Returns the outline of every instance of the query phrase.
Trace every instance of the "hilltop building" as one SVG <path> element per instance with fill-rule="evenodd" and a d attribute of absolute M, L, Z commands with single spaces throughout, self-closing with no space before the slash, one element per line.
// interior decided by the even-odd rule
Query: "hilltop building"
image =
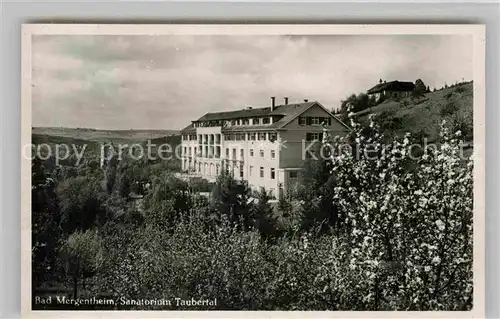
<path fill-rule="evenodd" d="M 194 121 L 181 131 L 182 135 L 182 169 L 189 174 L 202 177 L 213 181 L 220 173 L 224 169 L 234 174 L 234 178 L 247 180 L 252 189 L 263 187 L 274 197 L 281 197 L 297 180 L 299 172 L 308 153 L 303 151 L 314 141 L 322 141 L 324 129 L 334 134 L 345 134 L 349 128 L 318 102 L 288 103 L 287 97 L 283 105 L 276 105 L 274 96 L 270 107 L 256 108 L 248 107 L 237 111 L 209 113 Z"/>
<path fill-rule="evenodd" d="M 367 91 L 367 94 L 374 97 L 376 102 L 379 102 L 385 99 L 393 99 L 397 100 L 403 98 L 410 97 L 416 85 L 412 82 L 408 82 L 394 81 L 388 82 L 380 80 L 379 84 L 376 85 Z"/>

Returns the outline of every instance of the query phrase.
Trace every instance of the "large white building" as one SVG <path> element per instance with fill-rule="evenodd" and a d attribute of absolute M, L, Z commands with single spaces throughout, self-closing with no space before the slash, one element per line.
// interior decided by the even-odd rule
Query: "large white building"
<path fill-rule="evenodd" d="M 321 140 L 325 129 L 334 134 L 344 134 L 348 131 L 348 127 L 326 109 L 318 102 L 307 102 L 288 104 L 289 99 L 285 98 L 285 104 L 277 105 L 272 97 L 272 102 L 269 107 L 259 108 L 247 108 L 240 110 L 225 112 L 209 113 L 194 121 L 187 127 L 182 130 L 182 169 L 187 173 L 205 178 L 213 181 L 223 169 L 233 173 L 234 177 L 246 180 L 253 189 L 265 188 L 272 196 L 277 197 L 283 194 L 296 182 L 298 172 L 304 163 L 305 157 L 309 153 L 305 151 L 313 141 Z"/>

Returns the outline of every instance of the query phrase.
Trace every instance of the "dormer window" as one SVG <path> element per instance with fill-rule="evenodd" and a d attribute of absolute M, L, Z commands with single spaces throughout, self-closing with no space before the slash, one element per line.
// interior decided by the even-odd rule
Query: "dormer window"
<path fill-rule="evenodd" d="M 260 123 L 260 118 L 255 118 L 253 119 L 252 120 L 252 124 L 255 125 L 259 125 Z"/>
<path fill-rule="evenodd" d="M 249 125 L 249 119 L 243 119 L 242 121 L 242 125 Z"/>
<path fill-rule="evenodd" d="M 264 125 L 265 124 L 269 124 L 270 122 L 270 118 L 267 117 L 262 119 L 264 120 L 262 121 Z"/>

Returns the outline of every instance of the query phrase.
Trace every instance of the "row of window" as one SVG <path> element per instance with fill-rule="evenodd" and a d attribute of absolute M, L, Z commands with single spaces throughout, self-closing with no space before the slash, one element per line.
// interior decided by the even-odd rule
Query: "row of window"
<path fill-rule="evenodd" d="M 277 137 L 276 133 L 272 132 L 267 133 L 265 132 L 262 132 L 258 133 L 248 133 L 248 141 L 249 140 L 253 141 L 257 140 L 261 141 L 265 141 L 267 140 L 272 142 L 276 141 Z M 228 141 L 246 141 L 247 137 L 245 133 L 230 133 L 228 134 L 224 134 L 224 139 Z"/>
<path fill-rule="evenodd" d="M 197 135 L 195 134 L 191 134 L 187 135 L 182 135 L 182 140 L 186 140 L 187 142 L 187 140 L 191 141 L 192 140 L 196 141 L 197 139 Z"/>
<path fill-rule="evenodd" d="M 269 117 L 265 117 L 263 118 L 250 118 L 238 119 L 234 119 L 228 122 L 231 124 L 231 126 L 250 125 L 270 124 L 271 122 L 271 118 Z M 228 123 L 227 121 L 224 123 Z"/>
<path fill-rule="evenodd" d="M 321 141 L 323 138 L 323 133 L 319 132 L 315 132 L 311 133 L 309 132 L 307 133 L 306 134 L 306 141 L 313 141 L 317 140 Z"/>
<path fill-rule="evenodd" d="M 299 125 L 303 126 L 310 125 L 324 125 L 331 126 L 331 118 L 329 117 L 299 117 L 298 120 Z"/>
<path fill-rule="evenodd" d="M 183 155 L 197 155 L 197 147 L 192 148 L 188 147 L 184 147 L 183 150 Z M 217 159 L 220 155 L 220 147 L 216 147 L 218 148 L 215 148 L 215 154 L 213 154 Z M 232 152 L 232 158 L 236 160 L 237 149 L 233 147 Z M 276 156 L 276 151 L 274 150 L 270 150 L 270 157 L 274 159 Z M 240 149 L 240 159 L 244 159 L 244 149 Z M 230 149 L 226 147 L 226 158 L 229 158 L 230 153 Z M 250 149 L 249 152 L 250 157 L 254 157 L 254 149 Z M 265 156 L 265 152 L 261 149 L 259 152 L 260 157 L 264 157 Z M 214 150 L 209 150 L 207 147 L 205 150 L 206 154 L 207 153 Z"/>
<path fill-rule="evenodd" d="M 272 123 L 271 117 L 264 117 L 262 118 L 247 118 L 228 120 L 217 120 L 213 121 L 197 122 L 193 123 L 193 127 L 209 127 L 226 126 L 230 125 L 231 126 L 235 126 L 258 125 L 266 125 Z"/>
<path fill-rule="evenodd" d="M 232 133 L 224 134 L 224 139 L 228 141 L 244 141 L 248 138 L 248 140 L 254 140 L 265 141 L 267 140 L 273 142 L 277 139 L 277 134 L 274 132 L 261 132 L 259 133 L 248 133 L 248 137 L 247 137 L 246 133 Z M 208 134 L 202 135 L 201 133 L 198 137 L 198 141 L 200 144 L 205 143 L 216 144 L 220 144 L 220 134 Z M 197 140 L 197 137 L 195 133 L 194 135 L 183 135 L 182 139 L 186 141 Z"/>
<path fill-rule="evenodd" d="M 270 157 L 274 159 L 276 157 L 276 153 L 275 150 L 270 150 Z M 236 153 L 237 151 L 234 147 L 232 150 L 232 158 L 235 159 L 236 159 Z M 244 157 L 244 149 L 240 149 L 240 159 L 243 159 Z M 250 157 L 254 157 L 254 149 L 250 149 L 249 152 Z M 229 158 L 230 150 L 229 148 L 226 148 L 226 158 Z M 264 157 L 265 153 L 262 149 L 259 151 L 260 157 Z"/>
<path fill-rule="evenodd" d="M 276 172 L 275 168 L 270 168 L 269 171 L 269 178 L 274 180 L 275 178 L 276 180 Z M 264 167 L 260 167 L 259 170 L 259 177 L 261 178 L 265 178 L 265 172 Z M 250 177 L 253 176 L 254 167 L 250 165 L 249 170 L 249 175 Z M 242 167 L 240 167 L 241 177 L 243 177 L 242 172 Z"/>

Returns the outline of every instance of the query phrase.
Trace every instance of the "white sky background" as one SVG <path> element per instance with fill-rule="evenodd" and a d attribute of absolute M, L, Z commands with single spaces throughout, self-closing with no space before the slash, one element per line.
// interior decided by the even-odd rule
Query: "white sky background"
<path fill-rule="evenodd" d="M 283 103 L 283 97 L 288 96 L 290 103 L 306 99 L 318 101 L 330 109 L 339 107 L 340 102 L 350 94 L 364 92 L 377 83 L 379 79 L 409 81 L 422 80 L 431 88 L 473 78 L 472 59 L 472 36 L 389 36 L 209 36 L 33 36 L 32 110 L 33 126 L 80 127 L 107 129 L 180 129 L 207 112 L 243 109 L 248 106 L 259 107 L 270 106 L 270 96 L 275 96 L 278 104 Z"/>

